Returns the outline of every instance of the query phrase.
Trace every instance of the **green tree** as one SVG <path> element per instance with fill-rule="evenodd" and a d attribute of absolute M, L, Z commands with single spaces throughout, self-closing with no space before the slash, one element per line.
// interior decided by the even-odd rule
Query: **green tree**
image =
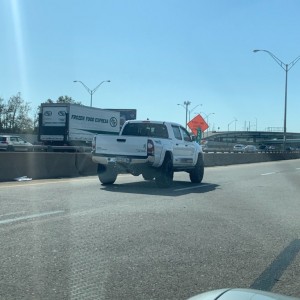
<path fill-rule="evenodd" d="M 81 106 L 81 102 L 73 100 L 71 97 L 67 96 L 60 96 L 57 100 L 56 102 L 59 103 L 65 103 L 76 104 L 80 104 Z"/>
<path fill-rule="evenodd" d="M 32 132 L 33 128 L 33 124 L 31 118 L 29 117 L 29 113 L 31 109 L 29 103 L 25 102 L 21 96 L 21 92 L 16 94 L 17 95 L 11 96 L 6 104 L 4 102 L 1 98 L 0 105 L 0 117 L 1 123 L 0 125 L 1 131 L 8 133 L 25 133 Z"/>
<path fill-rule="evenodd" d="M 52 99 L 48 98 L 45 102 L 46 103 L 64 103 L 77 104 L 81 105 L 81 102 L 79 101 L 77 101 L 66 95 L 64 96 L 62 96 L 58 97 L 58 99 L 54 101 Z"/>

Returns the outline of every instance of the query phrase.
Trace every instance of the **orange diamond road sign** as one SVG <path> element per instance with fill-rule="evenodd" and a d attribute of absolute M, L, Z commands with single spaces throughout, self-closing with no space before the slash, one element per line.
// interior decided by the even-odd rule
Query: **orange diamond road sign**
<path fill-rule="evenodd" d="M 200 128 L 203 133 L 209 127 L 207 123 L 205 121 L 199 113 L 198 115 L 191 120 L 187 123 L 188 127 L 190 128 L 194 135 L 197 135 L 197 129 Z"/>

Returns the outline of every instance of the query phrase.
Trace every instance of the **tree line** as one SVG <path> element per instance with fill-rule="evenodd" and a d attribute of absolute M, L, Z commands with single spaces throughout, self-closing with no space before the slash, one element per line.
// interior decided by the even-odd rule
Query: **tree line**
<path fill-rule="evenodd" d="M 40 111 L 40 105 L 32 114 L 32 108 L 29 102 L 27 102 L 22 98 L 21 93 L 16 93 L 18 94 L 12 96 L 6 101 L 0 97 L 0 133 L 9 133 L 13 134 L 28 133 L 36 133 L 38 124 L 38 115 Z M 68 96 L 59 96 L 57 100 L 48 99 L 43 102 L 46 103 L 62 103 L 81 104 L 81 102 L 75 100 Z"/>

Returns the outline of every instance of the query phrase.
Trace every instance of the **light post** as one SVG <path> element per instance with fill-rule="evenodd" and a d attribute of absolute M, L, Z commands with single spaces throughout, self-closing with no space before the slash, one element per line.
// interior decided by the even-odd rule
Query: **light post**
<path fill-rule="evenodd" d="M 189 111 L 189 119 L 188 119 L 190 122 L 190 117 L 192 116 L 190 116 L 193 111 L 199 106 L 202 106 L 202 104 L 198 104 L 200 105 L 197 105 L 190 110 Z"/>
<path fill-rule="evenodd" d="M 207 125 L 209 126 L 209 117 L 210 115 L 214 115 L 215 113 L 214 112 L 207 114 L 203 112 L 198 113 L 201 115 L 202 114 L 206 115 L 205 116 Z M 207 138 L 208 136 L 208 128 L 207 130 Z"/>
<path fill-rule="evenodd" d="M 209 125 L 209 117 L 210 115 L 214 115 L 215 113 L 214 112 L 207 114 L 206 115 L 203 111 L 202 114 L 203 112 L 206 116 L 207 121 L 207 125 Z"/>
<path fill-rule="evenodd" d="M 274 54 L 267 50 L 256 50 L 258 49 L 252 51 L 255 53 L 260 52 L 265 52 L 269 54 L 276 62 L 285 72 L 285 92 L 284 111 L 284 126 L 283 145 L 283 151 L 285 151 L 286 147 L 286 128 L 287 110 L 287 91 L 288 75 L 288 71 L 297 63 L 300 58 L 300 56 L 299 56 L 293 60 L 293 61 L 288 64 L 283 63 L 280 59 L 275 56 Z"/>
<path fill-rule="evenodd" d="M 232 123 L 235 122 L 235 131 L 236 129 L 236 125 L 237 119 L 235 118 L 234 120 L 229 123 L 228 124 L 228 131 L 229 133 L 229 128 Z"/>
<path fill-rule="evenodd" d="M 188 106 L 192 103 L 189 101 L 184 101 L 184 102 L 183 106 L 182 104 L 176 104 L 183 107 L 184 109 L 185 107 L 186 117 L 185 127 L 187 130 L 188 116 Z"/>
<path fill-rule="evenodd" d="M 90 100 L 90 107 L 92 107 L 92 97 L 93 95 L 100 86 L 102 84 L 105 82 L 110 82 L 110 80 L 106 80 L 101 82 L 92 90 L 83 83 L 82 81 L 75 80 L 72 82 L 76 83 L 78 82 L 82 84 L 86 90 L 87 90 L 91 97 Z"/>

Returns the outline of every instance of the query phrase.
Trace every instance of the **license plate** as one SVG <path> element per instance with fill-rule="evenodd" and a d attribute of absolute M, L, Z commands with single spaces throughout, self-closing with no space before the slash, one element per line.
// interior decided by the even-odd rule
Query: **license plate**
<path fill-rule="evenodd" d="M 130 159 L 126 157 L 116 157 L 116 162 L 125 163 L 129 163 L 130 161 Z"/>

